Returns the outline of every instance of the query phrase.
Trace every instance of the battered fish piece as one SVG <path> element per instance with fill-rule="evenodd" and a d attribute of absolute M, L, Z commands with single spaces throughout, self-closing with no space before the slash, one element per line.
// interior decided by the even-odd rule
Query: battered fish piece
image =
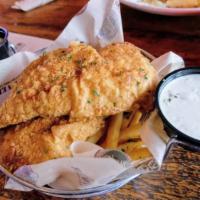
<path fill-rule="evenodd" d="M 116 43 L 99 50 L 99 54 L 104 58 L 106 65 L 102 66 L 97 66 L 91 69 L 86 70 L 82 70 L 82 76 L 78 79 L 73 80 L 71 93 L 73 101 L 72 108 L 70 115 L 72 118 L 76 118 L 100 116 L 106 116 L 113 115 L 120 112 L 130 110 L 134 103 L 142 101 L 145 105 L 145 98 L 154 91 L 157 84 L 157 73 L 153 67 L 150 63 L 148 59 L 143 56 L 138 48 L 133 45 L 129 43 Z"/>
<path fill-rule="evenodd" d="M 12 90 L 10 95 L 6 101 L 1 105 L 0 110 L 0 128 L 5 127 L 9 125 L 21 123 L 36 117 L 56 117 L 70 114 L 69 113 L 72 108 L 71 89 L 71 81 L 77 77 L 81 70 L 84 65 L 91 65 L 95 62 L 101 63 L 102 59 L 95 49 L 90 46 L 85 45 L 81 44 L 75 44 L 65 49 L 59 49 L 49 53 L 45 54 L 38 59 L 32 62 L 22 73 L 17 80 L 17 82 L 12 83 Z"/>
<path fill-rule="evenodd" d="M 0 128 L 26 121 L 35 117 L 57 117 L 65 115 L 69 115 L 71 119 L 78 119 L 79 121 L 85 118 L 89 118 L 112 115 L 124 111 L 129 110 L 133 104 L 141 98 L 149 91 L 155 88 L 157 73 L 150 63 L 140 52 L 135 46 L 129 43 L 123 43 L 106 46 L 106 48 L 99 50 L 99 53 L 91 46 L 84 44 L 72 44 L 69 48 L 56 50 L 43 56 L 29 65 L 18 79 L 17 83 L 13 84 L 11 95 L 7 99 L 0 108 Z"/>
<path fill-rule="evenodd" d="M 68 157 L 72 155 L 69 149 L 70 144 L 74 141 L 85 141 L 91 136 L 95 134 L 99 131 L 103 131 L 104 125 L 104 120 L 101 118 L 95 118 L 91 120 L 86 120 L 81 122 L 77 122 L 69 123 L 68 120 L 61 118 L 57 118 L 53 119 L 47 118 L 46 119 L 38 118 L 38 119 L 24 123 L 13 128 L 9 128 L 3 135 L 0 135 L 0 162 L 3 166 L 12 171 L 23 165 L 39 163 L 44 161 L 61 157 Z"/>

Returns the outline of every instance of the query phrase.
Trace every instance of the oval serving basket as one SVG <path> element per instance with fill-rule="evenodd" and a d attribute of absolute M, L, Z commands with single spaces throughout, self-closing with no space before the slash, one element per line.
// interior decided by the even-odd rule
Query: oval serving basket
<path fill-rule="evenodd" d="M 129 176 L 118 180 L 102 186 L 88 189 L 80 190 L 62 190 L 54 189 L 49 187 L 43 186 L 44 187 L 39 187 L 21 178 L 16 176 L 11 173 L 6 169 L 2 166 L 0 164 L 0 171 L 13 180 L 18 183 L 26 187 L 39 192 L 45 194 L 49 196 L 65 198 L 84 198 L 96 196 L 105 194 L 109 192 L 111 192 L 118 189 L 126 184 L 140 175 L 133 174 Z M 142 49 L 140 49 L 143 55 L 149 59 L 151 61 L 155 59 L 155 57 L 146 51 Z M 39 52 L 41 53 L 44 49 L 41 49 L 43 50 Z"/>

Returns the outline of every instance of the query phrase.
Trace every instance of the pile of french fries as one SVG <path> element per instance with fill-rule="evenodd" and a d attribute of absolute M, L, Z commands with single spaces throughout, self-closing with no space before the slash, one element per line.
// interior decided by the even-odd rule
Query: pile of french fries
<path fill-rule="evenodd" d="M 107 133 L 103 143 L 99 144 L 104 148 L 111 149 L 117 149 L 121 150 L 127 154 L 128 154 L 131 159 L 133 160 L 137 160 L 153 156 L 151 154 L 145 145 L 142 141 L 140 135 L 140 131 L 142 124 L 142 113 L 138 108 L 134 111 L 133 111 L 127 115 L 127 113 L 123 113 L 123 112 L 115 115 L 111 117 L 107 131 Z M 102 132 L 100 130 L 97 134 L 88 139 L 88 141 L 93 143 L 97 143 L 102 136 Z"/>
<path fill-rule="evenodd" d="M 142 141 L 140 135 L 140 130 L 142 125 L 143 119 L 143 113 L 139 110 L 139 106 L 136 106 L 133 110 L 133 111 L 128 113 L 128 117 L 126 112 L 122 112 L 117 114 L 111 117 L 109 123 L 105 139 L 104 138 L 103 142 L 99 145 L 106 149 L 118 149 L 124 152 L 129 155 L 129 157 L 133 160 L 137 160 L 152 157 L 151 153 L 149 151 L 145 145 Z M 92 136 L 87 140 L 88 142 L 97 143 L 102 137 L 103 133 L 104 132 L 100 131 L 98 133 Z"/>
<path fill-rule="evenodd" d="M 148 157 L 152 156 L 151 155 L 149 151 L 142 141 L 140 137 L 140 131 L 142 124 L 140 121 L 142 117 L 142 112 L 138 111 L 134 112 L 132 112 L 130 116 L 127 118 L 124 113 L 120 113 L 112 117 L 109 125 L 106 138 L 102 146 L 105 148 L 114 149 L 119 149 L 123 151 L 129 155 L 132 160 L 136 160 L 141 159 Z"/>

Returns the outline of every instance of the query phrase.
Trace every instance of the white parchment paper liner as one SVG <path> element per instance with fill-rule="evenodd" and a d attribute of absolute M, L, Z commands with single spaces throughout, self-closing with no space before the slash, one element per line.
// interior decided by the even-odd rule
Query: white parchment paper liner
<path fill-rule="evenodd" d="M 155 159 L 160 166 L 161 164 L 165 153 L 167 140 L 163 140 L 163 138 L 167 138 L 166 134 L 162 135 L 160 133 L 157 126 L 152 126 L 155 124 L 154 117 L 151 117 L 145 124 L 141 131 L 142 138 L 154 157 L 153 159 L 147 159 L 133 162 L 131 166 L 120 163 L 111 158 L 98 158 L 94 156 L 98 150 L 104 151 L 101 147 L 87 142 L 76 142 L 72 144 L 71 148 L 74 158 L 62 158 L 48 161 L 38 164 L 20 167 L 14 174 L 39 186 L 42 186 L 48 184 L 57 189 L 83 189 L 105 185 L 113 180 L 125 178 L 132 176 L 136 177 L 140 174 L 148 172 L 155 169 L 154 160 Z M 102 1 L 96 0 L 91 0 L 69 23 L 58 38 L 55 41 L 47 50 L 48 51 L 61 47 L 66 47 L 70 42 L 75 40 L 82 41 L 97 47 L 101 47 L 114 42 L 123 42 L 124 40 L 122 28 L 122 22 L 119 4 L 119 0 L 106 0 Z M 11 57 L 0 61 L 0 83 L 3 84 L 0 89 L 0 103 L 3 102 L 8 95 L 10 90 L 9 84 L 5 84 L 18 76 L 29 63 L 38 57 L 41 52 L 39 50 L 38 53 L 24 52 L 18 53 Z M 161 78 L 166 74 L 173 70 L 185 66 L 182 58 L 172 52 L 169 52 L 154 60 L 152 63 L 159 73 Z M 24 187 L 11 179 L 10 178 L 4 188 L 26 191 L 31 189 Z M 155 112 L 153 116 L 157 116 Z"/>
<path fill-rule="evenodd" d="M 26 12 L 36 8 L 44 5 L 49 3 L 53 1 L 54 0 L 19 0 L 15 2 L 12 6 L 13 9 L 18 9 L 23 11 L 27 11 Z"/>

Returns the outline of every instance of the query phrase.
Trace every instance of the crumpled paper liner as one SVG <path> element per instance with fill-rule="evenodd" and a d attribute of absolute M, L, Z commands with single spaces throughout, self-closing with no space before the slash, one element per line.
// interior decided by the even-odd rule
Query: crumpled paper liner
<path fill-rule="evenodd" d="M 23 11 L 27 11 L 26 12 L 36 8 L 44 5 L 49 3 L 53 1 L 54 0 L 18 0 L 20 1 L 16 1 L 13 5 L 12 8 L 14 9 L 18 9 Z"/>
<path fill-rule="evenodd" d="M 112 179 L 116 178 L 117 175 L 123 172 L 127 169 L 127 166 L 123 164 L 118 162 L 114 159 L 110 158 L 98 158 L 96 155 L 98 151 L 105 151 L 100 147 L 88 142 L 77 141 L 71 145 L 71 149 L 73 156 L 72 158 L 61 158 L 54 160 L 50 160 L 42 163 L 29 166 L 25 166 L 21 167 L 16 171 L 15 175 L 19 176 L 30 182 L 34 183 L 38 186 L 42 186 L 48 184 L 54 188 L 59 189 L 66 189 L 70 190 L 79 189 L 83 189 L 107 184 Z M 16 189 L 16 185 L 20 189 L 22 185 L 17 185 L 10 178 L 5 187 L 11 189 Z M 23 190 L 29 191 L 31 189 L 23 187 Z"/>
<path fill-rule="evenodd" d="M 9 32 L 8 39 L 9 42 L 15 46 L 16 52 L 29 51 L 34 52 L 38 50 L 39 49 L 45 48 L 49 46 L 50 46 L 53 41 L 48 39 L 32 36 L 30 36 L 22 34 L 17 33 Z"/>
<path fill-rule="evenodd" d="M 143 160 L 141 160 L 126 164 L 118 162 L 112 158 L 102 158 L 96 157 L 96 151 L 104 151 L 101 147 L 85 142 L 76 142 L 71 145 L 71 149 L 74 155 L 74 158 L 62 158 L 48 161 L 34 165 L 24 166 L 15 171 L 15 175 L 36 185 L 40 186 L 48 184 L 54 188 L 69 190 L 90 188 L 104 185 L 112 181 L 130 177 L 134 178 L 141 174 L 146 173 L 152 170 L 158 169 L 155 159 L 161 166 L 166 149 L 166 143 L 154 128 L 152 118 L 150 118 L 145 124 L 145 125 L 141 132 L 142 139 L 149 149 L 154 157 Z M 60 35 L 46 51 L 49 51 L 61 47 L 66 47 L 71 41 L 78 40 L 92 45 L 98 48 L 113 42 L 123 42 L 124 40 L 122 28 L 122 23 L 119 4 L 119 0 L 106 0 L 102 1 L 96 0 L 91 0 L 69 23 Z M 28 64 L 39 56 L 42 51 L 38 51 L 37 53 L 25 52 L 20 52 L 9 58 L 0 61 L 0 83 L 3 84 L 0 88 L 0 103 L 3 102 L 9 93 L 10 89 L 8 82 L 17 77 L 25 68 Z M 173 70 L 185 66 L 182 58 L 172 52 L 169 52 L 157 59 L 155 59 L 152 63 L 159 73 L 161 78 L 166 74 Z M 25 191 L 30 191 L 30 189 L 25 187 L 10 179 L 9 179 L 4 188 Z"/>

